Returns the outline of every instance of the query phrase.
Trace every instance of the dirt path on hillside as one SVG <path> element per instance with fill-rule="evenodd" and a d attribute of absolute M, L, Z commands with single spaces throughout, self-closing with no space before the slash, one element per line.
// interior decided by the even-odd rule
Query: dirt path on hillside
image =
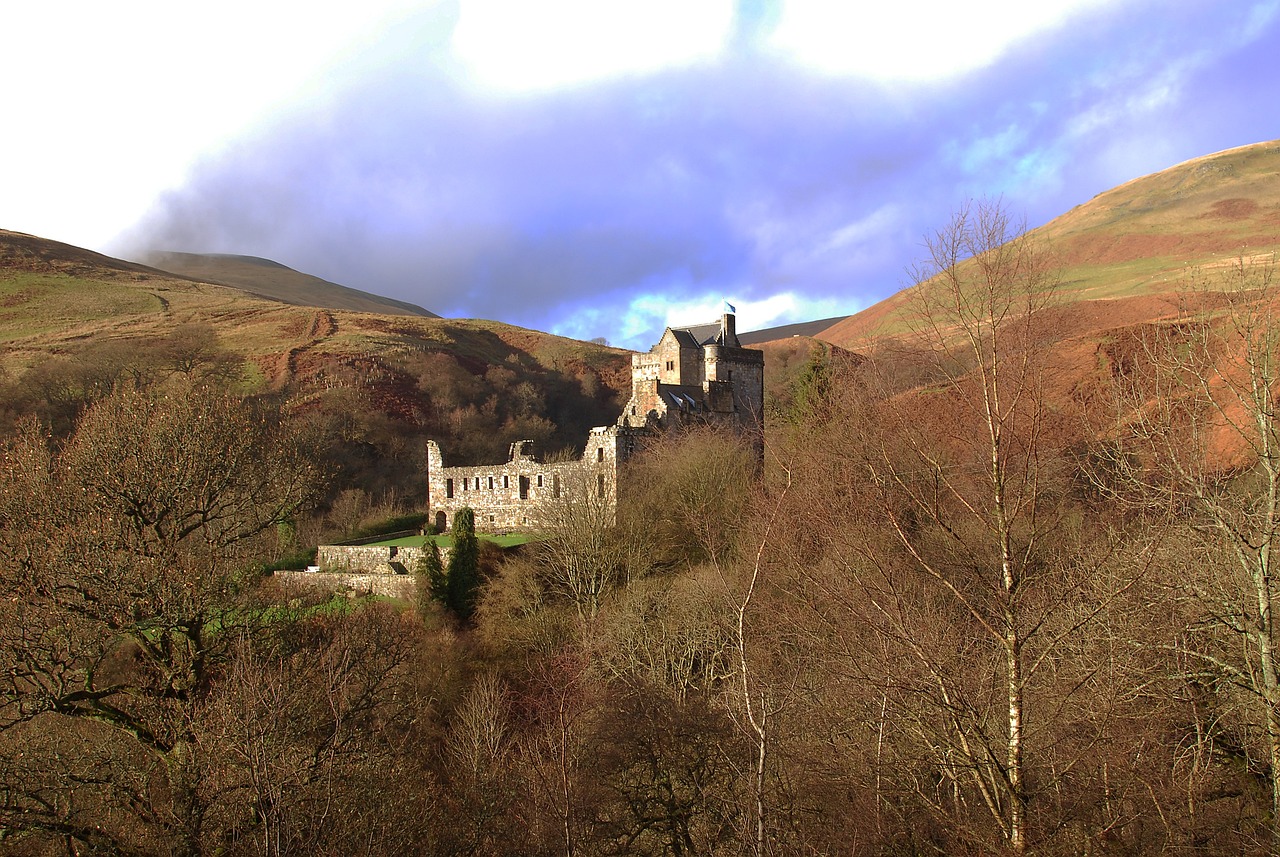
<path fill-rule="evenodd" d="M 290 348 L 282 354 L 276 363 L 274 371 L 269 373 L 272 379 L 271 386 L 276 389 L 282 388 L 297 378 L 299 357 L 338 332 L 338 322 L 329 310 L 320 310 L 315 313 L 306 334 L 307 340 Z"/>

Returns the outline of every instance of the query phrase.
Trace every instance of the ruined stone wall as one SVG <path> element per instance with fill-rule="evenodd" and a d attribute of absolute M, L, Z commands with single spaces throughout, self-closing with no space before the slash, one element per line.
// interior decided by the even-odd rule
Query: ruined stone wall
<path fill-rule="evenodd" d="M 632 354 L 632 372 L 633 390 L 640 382 L 656 381 L 660 379 L 663 363 L 659 355 L 653 351 L 645 353 Z"/>
<path fill-rule="evenodd" d="M 683 423 L 718 422 L 750 434 L 759 454 L 763 454 L 763 351 L 739 347 L 733 314 L 724 315 L 715 340 L 724 344 L 693 346 L 693 341 L 705 341 L 715 327 L 707 324 L 695 334 L 684 328 L 679 336 L 669 327 L 649 353 L 632 355 L 632 396 L 615 426 L 592 429 L 580 461 L 545 463 L 534 459 L 527 440 L 514 443 L 508 463 L 470 467 L 447 467 L 437 443 L 428 441 L 427 457 L 428 509 L 432 525 L 447 531 L 459 509 L 469 507 L 474 511 L 477 531 L 495 533 L 536 529 L 540 504 L 554 500 L 573 483 L 616 499 L 619 464 L 638 450 L 645 435 Z M 681 348 L 681 335 L 688 345 Z"/>
<path fill-rule="evenodd" d="M 472 508 L 477 532 L 500 533 L 537 529 L 540 503 L 558 500 L 571 490 L 581 490 L 582 485 L 599 487 L 601 477 L 612 492 L 620 455 L 625 458 L 635 446 L 635 433 L 616 426 L 594 428 L 589 435 L 580 460 L 549 463 L 539 461 L 530 454 L 524 442 L 514 445 L 511 460 L 503 464 L 447 467 L 435 444 L 430 441 L 428 450 L 429 515 L 432 523 L 443 530 L 451 527 L 457 511 L 463 508 Z"/>
<path fill-rule="evenodd" d="M 317 553 L 317 565 L 325 572 L 380 573 L 385 574 L 397 573 L 396 564 L 411 573 L 425 554 L 425 549 L 416 547 L 374 546 L 340 546 L 319 546 Z M 447 554 L 447 549 L 442 549 L 442 555 Z"/>
<path fill-rule="evenodd" d="M 373 574 L 330 572 L 276 571 L 272 576 L 284 586 L 311 591 L 334 593 L 346 591 L 408 600 L 415 596 L 416 578 L 412 575 Z"/>
<path fill-rule="evenodd" d="M 727 360 L 722 359 L 720 366 L 732 372 L 732 387 L 735 400 L 735 410 L 739 415 L 739 423 L 744 430 L 756 432 L 762 436 L 764 419 L 764 356 L 762 351 L 742 348 L 743 349 L 724 349 L 730 352 Z"/>

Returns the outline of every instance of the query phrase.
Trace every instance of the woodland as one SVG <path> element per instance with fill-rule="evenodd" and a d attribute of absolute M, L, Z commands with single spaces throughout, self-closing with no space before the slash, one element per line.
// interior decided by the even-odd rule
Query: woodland
<path fill-rule="evenodd" d="M 291 407 L 287 398 L 244 394 L 215 333 L 192 328 L 117 362 L 103 380 L 61 386 L 36 377 L 7 382 L 0 509 L 0 852 L 19 855 L 314 854 L 567 855 L 1280 854 L 1280 673 L 1273 551 L 1280 535 L 1280 375 L 1274 262 L 1248 260 L 1186 275 L 1179 317 L 1126 328 L 1083 357 L 1052 346 L 1062 321 L 1060 265 L 998 205 L 974 204 L 931 238 L 908 295 L 908 323 L 855 352 L 817 345 L 770 367 L 764 466 L 757 467 L 749 442 L 706 426 L 659 438 L 629 465 L 615 520 L 590 492 L 568 492 L 542 515 L 540 538 L 513 551 L 478 546 L 467 570 L 424 567 L 416 603 L 311 597 L 279 587 L 268 573 L 320 540 L 412 511 L 412 485 L 379 466 L 374 426 L 356 413 Z M 607 403 L 607 394 L 549 372 L 542 387 L 501 366 L 464 377 L 443 364 L 421 375 L 462 413 L 484 414 L 490 386 L 525 391 L 489 408 L 495 422 L 545 420 L 547 438 L 561 436 L 554 401 Z M 453 599 L 448 576 L 475 573 L 474 593 Z"/>

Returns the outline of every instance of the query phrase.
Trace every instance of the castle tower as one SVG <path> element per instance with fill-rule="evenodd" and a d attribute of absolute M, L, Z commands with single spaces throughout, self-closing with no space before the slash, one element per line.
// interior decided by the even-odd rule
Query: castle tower
<path fill-rule="evenodd" d="M 512 443 L 508 462 L 488 465 L 446 467 L 438 444 L 427 441 L 428 510 L 432 524 L 442 530 L 452 523 L 455 512 L 465 506 L 474 510 L 477 530 L 492 532 L 526 530 L 537 521 L 538 504 L 555 501 L 571 490 L 586 490 L 613 503 L 626 486 L 618 485 L 619 466 L 638 449 L 645 434 L 682 425 L 712 424 L 728 426 L 751 438 L 761 460 L 763 456 L 763 351 L 742 347 L 735 331 L 735 315 L 726 312 L 717 323 L 668 329 L 648 353 L 633 355 L 632 397 L 615 425 L 591 429 L 580 461 L 540 462 L 533 454 L 529 440 Z"/>
<path fill-rule="evenodd" d="M 650 425 L 661 427 L 701 422 L 727 425 L 754 438 L 758 449 L 763 455 L 763 351 L 742 347 L 737 335 L 735 313 L 725 313 L 718 323 L 666 329 L 659 341 L 648 353 L 633 355 L 632 395 L 618 424 L 637 428 Z"/>

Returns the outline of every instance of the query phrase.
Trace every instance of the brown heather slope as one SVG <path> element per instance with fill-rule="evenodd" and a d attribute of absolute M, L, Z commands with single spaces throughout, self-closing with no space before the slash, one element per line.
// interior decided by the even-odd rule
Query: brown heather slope
<path fill-rule="evenodd" d="M 435 435 L 446 425 L 459 437 L 475 437 L 475 447 L 458 454 L 484 457 L 505 449 L 511 433 L 558 445 L 579 442 L 586 428 L 614 418 L 630 385 L 629 352 L 488 321 L 377 314 L 291 305 L 218 284 L 205 283 L 27 235 L 0 231 L 0 386 L 19 391 L 29 372 L 69 361 L 94 361 L 94 347 L 118 346 L 115 353 L 139 352 L 187 325 L 214 330 L 219 348 L 245 360 L 242 384 L 246 392 L 280 393 L 295 409 L 357 410 L 365 420 L 377 413 L 394 422 L 400 433 Z"/>
<path fill-rule="evenodd" d="M 488 321 L 336 311 L 280 301 L 232 287 L 193 279 L 33 236 L 0 230 L 0 367 L 17 374 L 47 356 L 65 353 L 98 338 L 127 339 L 165 335 L 182 323 L 206 323 L 215 328 L 224 346 L 262 368 L 265 382 L 275 387 L 293 379 L 287 365 L 304 352 L 337 360 L 412 352 L 445 351 L 472 372 L 483 372 L 486 366 L 512 362 L 513 355 L 522 355 L 534 363 L 595 370 L 611 388 L 629 388 L 628 357 L 623 351 Z"/>
<path fill-rule="evenodd" d="M 1062 287 L 1058 297 L 1061 338 L 1085 336 L 1129 324 L 1169 317 L 1177 308 L 1176 294 L 1187 289 L 1195 277 L 1211 273 L 1239 259 L 1265 259 L 1280 251 L 1280 140 L 1237 148 L 1189 161 L 1104 192 L 1031 233 L 1055 255 L 1061 267 Z M 822 339 L 847 348 L 862 349 L 877 337 L 902 334 L 907 328 L 912 289 L 907 289 L 815 335 Z"/>
<path fill-rule="evenodd" d="M 1061 274 L 1060 288 L 1035 325 L 1035 345 L 1050 372 L 1048 396 L 1062 410 L 1092 411 L 1100 431 L 1114 430 L 1116 413 L 1107 403 L 1117 377 L 1143 368 L 1146 345 L 1191 320 L 1205 321 L 1222 331 L 1223 349 L 1216 354 L 1217 389 L 1238 370 L 1243 358 L 1228 328 L 1228 290 L 1247 286 L 1230 300 L 1234 312 L 1265 313 L 1276 299 L 1274 287 L 1264 292 L 1246 290 L 1257 283 L 1257 274 L 1280 259 L 1280 142 L 1265 142 L 1195 159 L 1107 191 L 1031 233 L 1053 254 Z M 911 348 L 911 316 L 918 291 L 939 287 L 928 282 L 904 291 L 817 334 L 819 339 L 859 352 L 893 353 L 896 343 Z M 1247 457 L 1242 436 L 1224 420 L 1206 451 L 1221 466 L 1237 465 Z M 1253 270 L 1252 282 L 1234 275 Z M 1280 318 L 1280 306 L 1273 306 L 1270 317 Z"/>
<path fill-rule="evenodd" d="M 396 315 L 406 315 L 439 318 L 437 314 L 416 305 L 336 284 L 298 271 L 273 261 L 256 257 L 239 255 L 160 252 L 147 257 L 145 262 L 160 269 L 203 282 L 232 286 L 253 294 L 295 305 Z"/>

